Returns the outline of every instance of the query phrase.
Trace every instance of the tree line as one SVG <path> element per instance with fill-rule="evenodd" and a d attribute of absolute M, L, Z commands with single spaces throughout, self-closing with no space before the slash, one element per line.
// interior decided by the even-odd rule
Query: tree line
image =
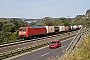
<path fill-rule="evenodd" d="M 18 30 L 20 26 L 26 26 L 26 24 L 21 20 L 15 20 L 17 19 L 9 20 L 5 19 L 7 18 L 2 18 L 0 21 L 0 41 L 1 45 L 3 43 L 13 42 L 17 40 L 18 38 Z"/>
<path fill-rule="evenodd" d="M 46 17 L 40 20 L 40 24 L 43 26 L 47 25 L 50 26 L 63 26 L 61 25 L 68 26 L 79 25 L 83 25 L 85 27 L 89 27 L 90 25 L 90 18 L 83 17 L 83 15 L 79 15 L 81 16 L 77 16 L 74 18 L 60 18 L 54 19 L 50 17 Z"/>

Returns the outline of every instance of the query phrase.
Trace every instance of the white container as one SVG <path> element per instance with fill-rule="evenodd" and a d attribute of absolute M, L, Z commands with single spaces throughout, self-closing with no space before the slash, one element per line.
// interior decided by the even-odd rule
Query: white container
<path fill-rule="evenodd" d="M 77 25 L 73 25 L 75 26 L 72 26 L 73 30 L 76 30 L 78 28 Z"/>
<path fill-rule="evenodd" d="M 51 33 L 55 32 L 54 27 L 55 26 L 43 26 L 46 27 L 47 33 Z"/>
<path fill-rule="evenodd" d="M 82 25 L 78 25 L 78 27 L 79 29 L 83 27 Z"/>
<path fill-rule="evenodd" d="M 65 26 L 58 26 L 59 28 L 59 32 L 61 32 L 65 31 Z"/>
<path fill-rule="evenodd" d="M 71 26 L 71 31 L 73 28 L 73 26 Z"/>

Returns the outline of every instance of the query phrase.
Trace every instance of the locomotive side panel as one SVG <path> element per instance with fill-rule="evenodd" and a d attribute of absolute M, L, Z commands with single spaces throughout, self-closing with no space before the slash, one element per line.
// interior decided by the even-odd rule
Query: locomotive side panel
<path fill-rule="evenodd" d="M 33 35 L 35 35 L 46 34 L 47 32 L 46 28 L 41 26 L 42 27 L 32 27 L 26 26 L 28 27 L 20 27 L 19 32 L 19 37 L 23 37 L 27 38 Z"/>
<path fill-rule="evenodd" d="M 45 27 L 30 27 L 29 30 L 29 35 L 37 35 L 42 34 L 46 34 L 46 32 L 47 32 Z"/>

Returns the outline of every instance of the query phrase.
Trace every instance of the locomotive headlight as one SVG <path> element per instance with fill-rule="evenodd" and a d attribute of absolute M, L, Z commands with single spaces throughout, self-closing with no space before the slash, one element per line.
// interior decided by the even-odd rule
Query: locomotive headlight
<path fill-rule="evenodd" d="M 22 32 L 25 34 L 27 32 Z"/>
<path fill-rule="evenodd" d="M 21 32 L 18 33 L 21 34 Z"/>

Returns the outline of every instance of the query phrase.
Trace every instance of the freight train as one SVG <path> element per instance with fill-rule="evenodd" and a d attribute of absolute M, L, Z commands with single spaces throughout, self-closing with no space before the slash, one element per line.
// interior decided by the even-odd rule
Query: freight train
<path fill-rule="evenodd" d="M 58 33 L 71 31 L 78 30 L 84 26 L 80 25 L 75 25 L 73 26 L 32 26 L 20 27 L 19 30 L 19 38 L 25 38 L 23 39 L 30 38 L 31 40 L 32 36 L 42 35 L 45 35 L 53 33 Z"/>

